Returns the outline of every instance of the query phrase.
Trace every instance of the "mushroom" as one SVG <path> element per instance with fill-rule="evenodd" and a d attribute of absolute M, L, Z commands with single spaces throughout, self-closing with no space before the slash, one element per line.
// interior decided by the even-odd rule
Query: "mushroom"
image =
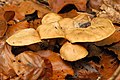
<path fill-rule="evenodd" d="M 74 28 L 74 24 L 73 26 L 74 22 L 74 20 L 70 18 L 64 18 L 59 21 L 60 26 L 64 32 L 67 28 L 68 29 Z"/>
<path fill-rule="evenodd" d="M 64 38 L 64 36 L 65 38 L 64 33 L 61 28 L 59 24 L 57 23 L 59 22 L 53 22 L 55 23 L 44 24 L 40 25 L 37 29 L 37 30 L 39 33 L 41 37 L 41 39 L 46 39 L 59 38 Z"/>
<path fill-rule="evenodd" d="M 67 30 L 66 28 L 66 39 L 70 41 L 71 43 L 80 42 L 94 42 L 102 40 L 108 37 L 114 33 L 115 32 L 115 28 L 111 21 L 109 19 L 101 18 L 97 17 L 97 18 L 92 19 L 91 24 L 91 26 L 89 26 L 86 28 L 77 28 L 69 29 Z"/>
<path fill-rule="evenodd" d="M 88 51 L 82 46 L 77 44 L 74 44 L 67 42 L 65 43 L 64 43 L 60 50 L 60 55 L 62 59 L 69 61 L 75 61 L 83 58 L 87 56 L 88 55 Z"/>
<path fill-rule="evenodd" d="M 29 29 L 25 29 L 17 31 L 16 34 L 14 34 L 7 39 L 6 41 L 9 45 L 16 46 L 23 46 L 32 44 L 36 43 L 41 42 L 40 36 L 39 35 L 36 30 L 32 28 L 27 28 Z"/>
<path fill-rule="evenodd" d="M 90 26 L 91 18 L 90 20 L 90 15 L 89 15 L 85 13 L 79 13 L 79 15 L 73 18 L 74 20 L 74 27 L 78 28 L 82 28 Z"/>
<path fill-rule="evenodd" d="M 45 15 L 42 19 L 42 24 L 46 24 L 58 21 L 62 19 L 63 18 L 59 15 L 55 13 L 49 13 Z"/>

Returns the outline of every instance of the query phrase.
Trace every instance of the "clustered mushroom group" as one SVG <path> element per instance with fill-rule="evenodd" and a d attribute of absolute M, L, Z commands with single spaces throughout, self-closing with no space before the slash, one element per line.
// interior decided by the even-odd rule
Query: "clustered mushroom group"
<path fill-rule="evenodd" d="M 60 39 L 65 41 L 61 44 L 62 46 L 59 51 L 60 53 L 61 58 L 68 61 L 75 61 L 83 58 L 87 56 L 88 54 L 88 52 L 85 47 L 77 43 L 86 42 L 95 42 L 100 41 L 108 37 L 114 33 L 115 32 L 115 28 L 110 20 L 108 19 L 96 17 L 97 18 L 91 18 L 91 16 L 87 14 L 83 13 L 79 13 L 79 15 L 73 18 L 63 18 L 59 15 L 55 13 L 47 13 L 42 19 L 42 24 L 38 26 L 39 27 L 35 30 L 34 28 L 30 28 L 24 29 L 18 31 L 7 39 L 6 41 L 9 45 L 14 46 L 24 46 L 33 44 L 37 43 L 41 43 L 44 40 L 53 40 Z"/>

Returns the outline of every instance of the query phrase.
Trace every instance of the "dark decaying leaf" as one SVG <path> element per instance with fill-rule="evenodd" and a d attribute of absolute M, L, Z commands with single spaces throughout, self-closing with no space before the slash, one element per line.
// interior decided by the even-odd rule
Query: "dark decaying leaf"
<path fill-rule="evenodd" d="M 0 38 L 3 37 L 6 32 L 7 28 L 7 22 L 4 20 L 0 20 Z"/>
<path fill-rule="evenodd" d="M 112 55 L 106 53 L 106 52 L 102 52 L 104 53 L 101 53 L 99 64 L 93 63 L 89 63 L 96 68 L 100 74 L 101 76 L 101 80 L 106 80 L 110 78 L 119 65 L 118 59 L 117 58 L 112 56 Z"/>
<path fill-rule="evenodd" d="M 120 42 L 117 43 L 112 46 L 106 48 L 109 50 L 112 51 L 117 55 L 119 60 L 120 60 Z"/>
<path fill-rule="evenodd" d="M 38 51 L 38 53 L 39 55 L 48 59 L 49 59 L 52 65 L 53 69 L 53 76 L 49 79 L 52 80 L 61 80 L 65 79 L 65 77 L 69 74 L 70 75 L 74 75 L 73 69 L 69 66 L 71 65 L 66 64 L 60 57 L 58 53 L 53 52 L 49 50 L 43 51 L 45 50 L 41 51 Z"/>
<path fill-rule="evenodd" d="M 24 19 L 24 16 L 22 14 L 21 15 L 19 11 L 17 11 L 18 7 L 17 5 L 11 4 L 12 5 L 7 5 L 3 6 L 3 10 L 6 11 L 11 11 L 15 13 L 14 20 L 20 20 Z"/>
<path fill-rule="evenodd" d="M 75 65 L 74 68 L 75 72 L 76 76 L 75 74 L 76 80 L 96 80 L 100 75 L 98 71 L 93 67 L 91 65 L 84 61 L 78 61 L 73 64 Z"/>
<path fill-rule="evenodd" d="M 4 16 L 5 20 L 8 21 L 12 20 L 14 18 L 15 14 L 15 12 L 13 11 L 5 11 Z"/>

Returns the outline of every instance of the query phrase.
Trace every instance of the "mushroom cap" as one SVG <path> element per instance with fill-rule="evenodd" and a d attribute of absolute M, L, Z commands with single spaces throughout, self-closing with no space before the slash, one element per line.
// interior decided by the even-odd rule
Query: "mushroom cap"
<path fill-rule="evenodd" d="M 80 14 L 72 19 L 74 19 L 74 27 L 79 28 L 80 28 L 80 25 L 90 22 L 91 22 L 90 16 L 88 14 L 82 13 Z"/>
<path fill-rule="evenodd" d="M 109 19 L 101 18 L 94 18 L 91 22 L 91 26 L 90 26 L 86 28 L 77 28 L 66 30 L 66 39 L 68 39 L 71 43 L 80 42 L 94 42 L 102 40 L 108 37 L 114 33 L 115 32 L 115 28 L 111 21 Z"/>
<path fill-rule="evenodd" d="M 60 50 L 60 55 L 62 59 L 69 61 L 75 61 L 83 58 L 87 56 L 88 55 L 88 51 L 82 46 L 77 44 L 74 44 L 67 42 L 65 43 L 64 43 Z"/>
<path fill-rule="evenodd" d="M 64 38 L 65 37 L 64 33 L 61 28 L 58 22 L 54 22 L 54 23 L 47 24 L 43 24 L 38 27 L 37 30 L 39 33 L 41 37 L 41 39 L 45 39 L 58 38 Z"/>
<path fill-rule="evenodd" d="M 32 44 L 36 43 L 41 42 L 41 41 L 40 37 L 38 33 L 35 29 L 31 28 L 27 28 L 29 29 L 25 29 L 17 31 L 16 34 L 14 34 L 7 39 L 6 41 L 9 45 L 14 46 L 23 46 Z"/>
<path fill-rule="evenodd" d="M 63 18 L 61 16 L 55 13 L 49 13 L 45 15 L 42 19 L 42 24 L 47 24 L 61 20 Z"/>
<path fill-rule="evenodd" d="M 64 18 L 59 21 L 60 27 L 61 27 L 63 31 L 70 29 L 75 28 L 74 25 L 74 20 L 70 18 Z"/>

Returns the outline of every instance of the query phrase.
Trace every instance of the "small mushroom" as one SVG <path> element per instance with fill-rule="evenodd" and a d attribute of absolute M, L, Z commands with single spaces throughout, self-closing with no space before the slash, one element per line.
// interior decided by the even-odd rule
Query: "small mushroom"
<path fill-rule="evenodd" d="M 92 25 L 86 28 L 76 28 L 67 30 L 66 28 L 66 39 L 68 39 L 71 43 L 80 42 L 94 42 L 102 40 L 108 37 L 114 33 L 115 32 L 115 28 L 111 21 L 109 19 L 101 18 L 94 18 L 93 20 L 92 18 L 91 24 Z"/>
<path fill-rule="evenodd" d="M 62 19 L 63 18 L 59 15 L 55 13 L 49 13 L 45 15 L 42 19 L 42 24 L 46 24 L 58 21 Z"/>
<path fill-rule="evenodd" d="M 87 56 L 88 55 L 88 51 L 82 46 L 77 44 L 74 44 L 67 42 L 65 43 L 64 43 L 60 50 L 60 55 L 62 59 L 69 61 L 75 61 L 83 58 Z"/>
<path fill-rule="evenodd" d="M 14 34 L 7 39 L 6 41 L 9 45 L 14 46 L 23 46 L 32 44 L 36 43 L 41 42 L 40 36 L 39 35 L 36 30 L 32 28 L 27 28 L 29 29 L 25 29 L 17 31 L 16 34 Z"/>
<path fill-rule="evenodd" d="M 46 39 L 59 38 L 64 38 L 64 36 L 65 38 L 64 33 L 61 28 L 59 24 L 57 23 L 59 22 L 56 22 L 48 24 L 43 24 L 38 27 L 37 30 L 39 33 L 41 37 L 41 39 Z"/>

